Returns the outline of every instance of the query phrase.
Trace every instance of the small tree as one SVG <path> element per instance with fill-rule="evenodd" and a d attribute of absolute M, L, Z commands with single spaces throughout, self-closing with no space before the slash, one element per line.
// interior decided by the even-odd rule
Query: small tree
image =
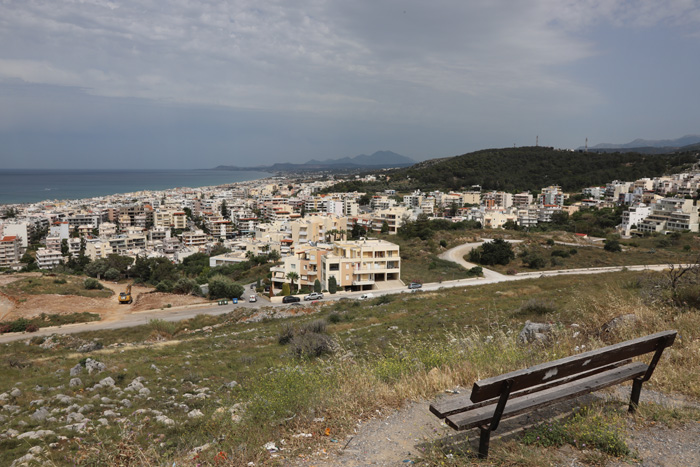
<path fill-rule="evenodd" d="M 103 289 L 103 285 L 97 280 L 93 278 L 86 278 L 84 282 L 84 288 L 88 290 L 99 290 Z"/>
<path fill-rule="evenodd" d="M 610 239 L 605 242 L 604 249 L 605 251 L 614 252 L 620 252 L 622 249 L 618 240 L 614 239 Z"/>
<path fill-rule="evenodd" d="M 322 285 L 321 283 L 317 278 L 314 282 L 314 292 L 320 293 L 322 290 Z"/>
<path fill-rule="evenodd" d="M 335 278 L 335 276 L 331 276 L 328 280 L 328 290 L 330 294 L 335 294 L 337 290 L 337 282 Z"/>
<path fill-rule="evenodd" d="M 285 282 L 282 287 L 282 295 L 285 296 L 291 295 L 290 289 L 290 285 L 289 284 Z"/>
<path fill-rule="evenodd" d="M 286 276 L 286 278 L 290 279 L 291 284 L 290 287 L 292 290 L 294 289 L 295 281 L 299 279 L 299 275 L 295 272 L 291 271 L 293 272 L 289 272 Z"/>
<path fill-rule="evenodd" d="M 389 225 L 387 221 L 385 219 L 382 223 L 381 229 L 381 233 L 388 233 L 390 229 L 389 230 Z"/>

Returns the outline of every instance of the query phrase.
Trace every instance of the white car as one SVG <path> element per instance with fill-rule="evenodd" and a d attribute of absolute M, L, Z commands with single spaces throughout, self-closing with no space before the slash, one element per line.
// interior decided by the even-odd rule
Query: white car
<path fill-rule="evenodd" d="M 368 300 L 374 298 L 374 294 L 370 293 L 365 293 L 359 297 L 359 300 Z"/>
<path fill-rule="evenodd" d="M 304 298 L 305 301 L 318 300 L 323 299 L 324 297 L 322 293 L 317 292 L 313 292 L 308 295 L 307 294 Z"/>
<path fill-rule="evenodd" d="M 257 296 L 255 295 L 250 295 L 249 298 L 249 302 L 257 302 Z"/>

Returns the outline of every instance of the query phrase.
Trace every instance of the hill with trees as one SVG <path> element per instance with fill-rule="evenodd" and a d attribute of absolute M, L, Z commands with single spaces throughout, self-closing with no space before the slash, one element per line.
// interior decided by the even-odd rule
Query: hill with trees
<path fill-rule="evenodd" d="M 518 148 L 487 149 L 449 158 L 434 159 L 418 163 L 410 167 L 387 172 L 387 179 L 370 183 L 347 181 L 334 186 L 328 191 L 372 191 L 390 188 L 403 191 L 416 189 L 429 190 L 433 189 L 450 190 L 468 189 L 475 184 L 487 190 L 520 191 L 526 190 L 537 191 L 543 187 L 554 184 L 561 186 L 565 191 L 573 191 L 589 186 L 601 185 L 614 180 L 633 180 L 644 177 L 653 177 L 681 170 L 698 161 L 698 153 L 694 151 L 672 154 L 608 153 L 604 154 L 579 152 L 542 147 L 522 147 Z"/>

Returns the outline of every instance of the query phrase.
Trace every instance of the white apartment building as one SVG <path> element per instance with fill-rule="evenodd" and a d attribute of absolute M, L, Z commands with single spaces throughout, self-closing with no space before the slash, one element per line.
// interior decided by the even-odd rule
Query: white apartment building
<path fill-rule="evenodd" d="M 21 258 L 21 243 L 19 237 L 15 236 L 2 236 L 0 239 L 0 268 L 8 268 L 17 263 L 18 263 Z"/>
<path fill-rule="evenodd" d="M 63 263 L 64 259 L 59 250 L 51 250 L 44 248 L 39 248 L 36 253 L 36 260 L 37 264 L 40 269 L 52 269 L 56 266 Z"/>
<path fill-rule="evenodd" d="M 641 222 L 636 226 L 639 232 L 646 233 L 661 232 L 667 230 L 677 230 L 675 231 L 689 230 L 693 232 L 698 232 L 698 210 L 692 199 L 668 198 L 663 198 L 651 206 L 651 213 Z"/>

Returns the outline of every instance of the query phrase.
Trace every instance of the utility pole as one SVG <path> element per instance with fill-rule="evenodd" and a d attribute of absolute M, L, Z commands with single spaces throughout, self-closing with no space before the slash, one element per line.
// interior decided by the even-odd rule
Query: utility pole
<path fill-rule="evenodd" d="M 538 147 L 539 143 L 538 145 L 538 140 L 539 136 L 537 134 L 536 139 L 536 147 Z"/>
<path fill-rule="evenodd" d="M 588 139 L 586 136 L 585 143 L 585 151 L 587 154 L 588 150 Z"/>

